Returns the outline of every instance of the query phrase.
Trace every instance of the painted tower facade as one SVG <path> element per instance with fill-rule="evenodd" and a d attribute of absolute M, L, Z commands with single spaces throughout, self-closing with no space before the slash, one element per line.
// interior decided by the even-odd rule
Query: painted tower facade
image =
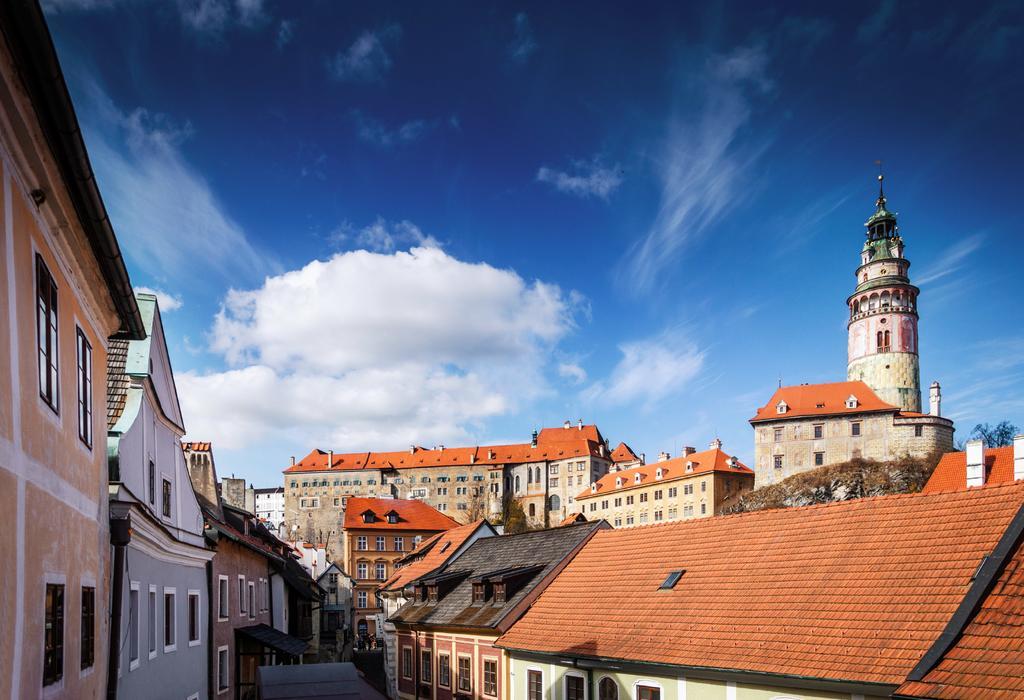
<path fill-rule="evenodd" d="M 857 284 L 854 292 L 847 300 L 850 313 L 848 327 L 848 381 L 864 381 L 882 400 L 909 412 L 921 412 L 921 400 L 918 339 L 918 288 L 910 283 L 908 272 L 910 263 L 905 256 L 904 243 L 899 233 L 896 216 L 886 208 L 887 201 L 882 186 L 883 175 L 879 175 L 879 196 L 876 202 L 876 210 L 866 222 L 867 238 L 861 252 L 861 262 L 856 272 Z"/>

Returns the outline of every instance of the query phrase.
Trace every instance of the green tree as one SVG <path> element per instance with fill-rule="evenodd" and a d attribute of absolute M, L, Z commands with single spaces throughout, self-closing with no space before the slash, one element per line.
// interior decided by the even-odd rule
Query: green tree
<path fill-rule="evenodd" d="M 504 534 L 515 534 L 525 532 L 529 529 L 526 514 L 519 500 L 514 498 L 508 498 L 505 507 L 503 516 Z"/>

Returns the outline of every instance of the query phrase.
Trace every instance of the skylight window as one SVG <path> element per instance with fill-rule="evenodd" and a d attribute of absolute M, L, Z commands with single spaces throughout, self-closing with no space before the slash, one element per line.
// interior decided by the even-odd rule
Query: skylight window
<path fill-rule="evenodd" d="M 450 547 L 451 543 L 450 541 L 446 541 L 440 550 L 440 553 L 444 553 Z"/>
<path fill-rule="evenodd" d="M 659 590 L 669 590 L 674 588 L 685 572 L 685 570 L 675 570 L 669 572 L 666 578 L 659 587 Z"/>

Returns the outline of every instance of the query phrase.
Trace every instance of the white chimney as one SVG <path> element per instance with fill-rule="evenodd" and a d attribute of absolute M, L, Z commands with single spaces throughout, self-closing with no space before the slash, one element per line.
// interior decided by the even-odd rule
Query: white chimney
<path fill-rule="evenodd" d="M 971 440 L 966 445 L 966 483 L 967 487 L 976 487 L 984 485 L 985 481 L 984 450 L 984 444 L 982 440 Z"/>
<path fill-rule="evenodd" d="M 582 431 L 583 427 L 583 422 L 581 418 L 579 419 L 578 420 L 578 430 Z"/>
<path fill-rule="evenodd" d="M 329 450 L 328 455 L 328 468 L 332 468 L 333 466 L 334 458 L 334 454 L 333 450 Z"/>
<path fill-rule="evenodd" d="M 415 445 L 410 445 L 409 451 L 411 455 L 415 453 Z"/>
<path fill-rule="evenodd" d="M 667 461 L 670 457 L 669 453 L 665 452 L 660 452 L 659 455 L 658 461 L 661 462 Z"/>
<path fill-rule="evenodd" d="M 291 456 L 291 465 L 294 466 L 296 462 L 295 457 L 296 456 Z"/>
<path fill-rule="evenodd" d="M 470 464 L 475 464 L 476 456 L 475 452 L 470 454 Z"/>
<path fill-rule="evenodd" d="M 570 421 L 568 420 L 566 420 L 563 425 L 563 428 L 566 430 L 570 429 L 571 425 Z"/>
<path fill-rule="evenodd" d="M 722 441 L 718 438 L 714 438 L 709 445 L 709 449 L 722 449 Z"/>
<path fill-rule="evenodd" d="M 941 416 L 941 388 L 939 382 L 935 381 L 930 385 L 930 415 L 938 417 Z"/>
<path fill-rule="evenodd" d="M 1014 479 L 1019 480 L 1024 479 L 1024 434 L 1019 434 L 1014 437 L 1013 445 L 1014 465 Z"/>

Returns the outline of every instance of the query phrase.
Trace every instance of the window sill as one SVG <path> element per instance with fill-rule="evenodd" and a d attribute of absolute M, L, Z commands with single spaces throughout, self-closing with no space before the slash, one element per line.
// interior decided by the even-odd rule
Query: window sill
<path fill-rule="evenodd" d="M 131 672 L 139 668 L 140 664 L 140 660 L 138 659 L 134 659 L 136 660 L 131 660 L 129 664 L 129 672 Z"/>
<path fill-rule="evenodd" d="M 175 652 L 177 647 L 176 648 L 176 644 L 168 646 L 164 646 L 163 650 L 165 654 L 168 653 Z"/>
<path fill-rule="evenodd" d="M 154 650 L 149 651 L 148 656 L 148 660 L 152 660 L 157 658 L 158 654 L 158 651 L 154 649 Z"/>
<path fill-rule="evenodd" d="M 192 647 L 200 646 L 202 642 L 200 638 L 196 640 L 190 640 L 187 645 L 191 648 Z"/>

